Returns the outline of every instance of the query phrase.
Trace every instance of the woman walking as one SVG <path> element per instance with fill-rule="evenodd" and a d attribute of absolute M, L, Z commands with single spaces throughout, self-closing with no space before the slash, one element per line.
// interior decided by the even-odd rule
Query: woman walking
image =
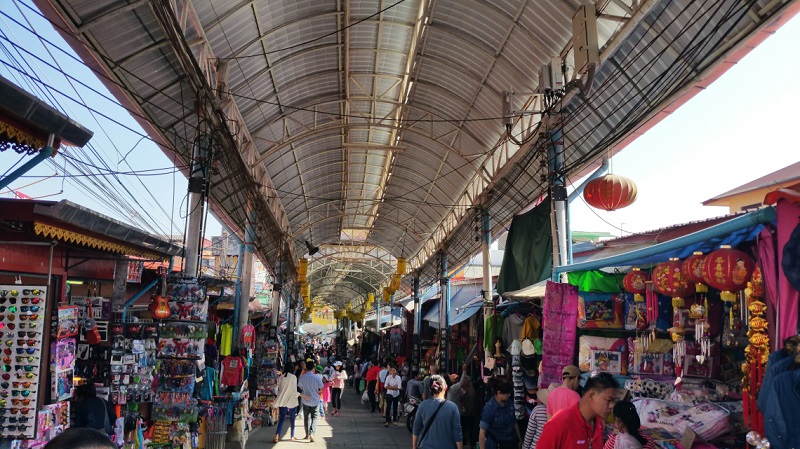
<path fill-rule="evenodd" d="M 430 378 L 430 386 L 431 396 L 420 404 L 415 417 L 412 433 L 412 449 L 463 449 L 462 432 L 458 407 L 452 402 L 446 400 L 445 395 L 447 387 L 444 377 L 433 374 Z"/>
<path fill-rule="evenodd" d="M 287 365 L 284 369 L 284 373 L 278 377 L 277 386 L 278 393 L 273 406 L 279 408 L 279 419 L 276 433 L 273 442 L 278 443 L 283 429 L 284 420 L 288 417 L 290 428 L 290 434 L 291 440 L 296 440 L 295 435 L 295 418 L 299 395 L 297 388 L 297 377 L 292 373 L 293 369 L 292 365 Z"/>
<path fill-rule="evenodd" d="M 334 364 L 334 371 L 331 376 L 332 397 L 331 397 L 333 409 L 332 416 L 339 416 L 341 407 L 341 398 L 345 383 L 348 378 L 347 372 L 342 367 L 342 362 L 337 360 Z"/>

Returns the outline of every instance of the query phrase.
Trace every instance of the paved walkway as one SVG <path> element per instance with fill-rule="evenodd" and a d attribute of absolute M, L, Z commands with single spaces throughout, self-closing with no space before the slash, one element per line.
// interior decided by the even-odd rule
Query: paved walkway
<path fill-rule="evenodd" d="M 353 388 L 349 387 L 343 394 L 341 416 L 332 416 L 328 414 L 325 419 L 318 420 L 315 441 L 303 440 L 289 441 L 289 426 L 284 423 L 284 434 L 277 444 L 272 442 L 275 435 L 276 426 L 259 428 L 250 434 L 246 449 L 258 449 L 274 447 L 278 449 L 308 449 L 342 447 L 346 447 L 354 449 L 385 449 L 400 448 L 407 449 L 411 444 L 411 435 L 406 427 L 405 418 L 401 417 L 397 426 L 383 427 L 384 419 L 377 413 L 370 413 L 368 406 L 362 405 L 360 401 L 360 396 L 356 394 Z M 301 438 L 305 435 L 303 420 L 298 418 L 296 422 L 295 436 Z"/>

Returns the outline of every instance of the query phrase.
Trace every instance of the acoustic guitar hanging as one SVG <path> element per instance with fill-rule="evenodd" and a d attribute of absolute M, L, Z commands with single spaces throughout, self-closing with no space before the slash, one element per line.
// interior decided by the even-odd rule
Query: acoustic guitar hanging
<path fill-rule="evenodd" d="M 93 314 L 91 300 L 87 297 L 87 303 L 86 316 L 83 323 L 85 331 L 85 339 L 89 345 L 95 345 L 101 342 L 101 337 L 95 319 L 93 318 Z"/>
<path fill-rule="evenodd" d="M 166 295 L 166 269 L 163 273 L 160 294 L 153 296 L 153 301 L 151 304 L 151 311 L 155 319 L 166 319 L 172 314 L 168 304 L 168 299 Z"/>

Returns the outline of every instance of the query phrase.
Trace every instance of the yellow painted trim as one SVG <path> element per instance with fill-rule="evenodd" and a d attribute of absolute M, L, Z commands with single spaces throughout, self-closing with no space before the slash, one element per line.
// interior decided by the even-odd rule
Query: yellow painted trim
<path fill-rule="evenodd" d="M 35 222 L 34 227 L 36 234 L 49 238 L 53 238 L 60 241 L 78 244 L 100 250 L 127 255 L 131 255 L 150 259 L 165 260 L 164 256 L 160 254 L 138 249 L 128 246 L 110 242 L 105 240 L 39 222 Z"/>
<path fill-rule="evenodd" d="M 44 139 L 38 138 L 27 132 L 18 128 L 11 124 L 4 121 L 0 117 L 0 132 L 6 134 L 9 138 L 13 139 L 22 144 L 24 144 L 36 149 L 41 149 L 45 147 L 45 143 Z"/>

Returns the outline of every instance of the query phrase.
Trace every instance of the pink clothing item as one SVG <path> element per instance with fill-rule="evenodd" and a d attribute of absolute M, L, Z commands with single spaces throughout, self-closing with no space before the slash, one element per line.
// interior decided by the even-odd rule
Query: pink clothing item
<path fill-rule="evenodd" d="M 331 388 L 344 388 L 344 383 L 348 376 L 346 372 L 342 370 L 343 371 L 334 371 L 331 375 Z"/>
<path fill-rule="evenodd" d="M 777 202 L 776 208 L 777 214 L 777 224 L 778 270 L 778 286 L 779 308 L 777 312 L 779 317 L 778 341 L 782 342 L 786 338 L 797 334 L 798 308 L 798 302 L 800 298 L 800 293 L 791 286 L 781 266 L 783 258 L 783 249 L 786 245 L 793 231 L 800 223 L 800 204 L 793 204 L 788 200 L 782 199 Z"/>
<path fill-rule="evenodd" d="M 561 410 L 571 407 L 580 401 L 580 396 L 574 390 L 561 386 L 550 392 L 547 398 L 547 402 L 546 411 L 548 415 L 553 416 Z"/>
<path fill-rule="evenodd" d="M 548 385 L 552 383 L 562 384 L 561 374 L 562 367 L 574 364 L 577 321 L 578 293 L 577 286 L 561 283 L 556 283 L 548 281 L 546 287 L 546 292 L 543 307 L 543 339 L 544 343 L 542 358 L 542 385 Z"/>
<path fill-rule="evenodd" d="M 323 382 L 324 386 L 322 390 L 321 391 L 321 400 L 322 402 L 326 403 L 330 402 L 331 394 L 331 382 Z"/>

